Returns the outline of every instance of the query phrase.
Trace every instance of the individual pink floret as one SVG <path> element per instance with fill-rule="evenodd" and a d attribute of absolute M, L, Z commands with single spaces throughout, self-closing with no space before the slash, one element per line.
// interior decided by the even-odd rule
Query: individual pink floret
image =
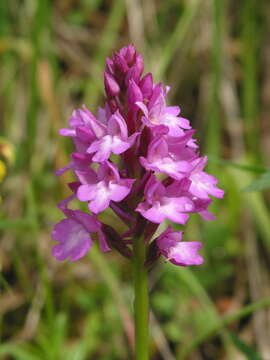
<path fill-rule="evenodd" d="M 207 163 L 207 157 L 206 157 L 196 159 L 193 163 L 193 169 L 191 173 L 189 178 L 191 181 L 190 190 L 189 188 L 190 193 L 199 198 L 204 199 L 208 199 L 210 195 L 219 198 L 223 198 L 224 194 L 224 191 L 216 186 L 218 180 L 213 176 L 208 174 L 201 170 L 203 170 Z"/>
<path fill-rule="evenodd" d="M 128 137 L 128 132 L 126 122 L 118 111 L 112 115 L 109 120 L 107 126 L 104 125 L 95 120 L 95 127 L 93 130 L 98 140 L 94 141 L 87 150 L 87 153 L 94 154 L 93 161 L 102 162 L 108 159 L 112 153 L 116 154 L 120 154 L 124 152 L 132 146 L 135 140 L 139 133 L 135 133 Z M 98 131 L 95 130 L 98 126 Z"/>
<path fill-rule="evenodd" d="M 56 171 L 56 175 L 59 176 L 66 172 L 67 171 L 72 169 L 75 170 L 86 170 L 89 168 L 89 164 L 90 164 L 92 160 L 92 156 L 89 154 L 76 153 L 72 153 L 71 156 L 72 160 L 69 164 L 64 167 L 59 169 Z"/>
<path fill-rule="evenodd" d="M 183 135 L 183 129 L 189 129 L 191 128 L 188 120 L 182 117 L 179 117 L 180 111 L 180 107 L 176 106 L 166 106 L 165 95 L 164 91 L 162 86 L 158 84 L 155 87 L 151 98 L 147 107 L 143 102 L 136 102 L 137 106 L 141 109 L 144 115 L 142 118 L 142 120 L 146 126 L 153 127 L 160 125 L 166 125 L 169 129 L 169 136 L 179 136 Z"/>
<path fill-rule="evenodd" d="M 72 210 L 67 208 L 68 202 L 75 196 L 71 196 L 68 198 L 60 202 L 59 207 L 62 210 L 66 217 L 54 226 L 52 233 L 52 238 L 59 243 L 53 247 L 52 252 L 53 256 L 55 256 L 57 260 L 64 260 L 68 258 L 72 261 L 75 261 L 86 255 L 86 254 L 92 246 L 93 242 L 91 237 L 91 233 L 98 233 L 101 250 L 106 251 L 111 250 L 107 244 L 101 229 L 101 225 L 95 217 L 80 210 Z"/>
<path fill-rule="evenodd" d="M 172 226 L 169 226 L 166 231 L 165 231 L 158 237 L 157 241 L 157 245 L 160 251 L 164 257 L 172 263 L 176 265 L 183 266 L 197 265 L 201 265 L 204 261 L 202 257 L 197 251 L 203 246 L 200 242 L 182 242 L 182 232 L 174 232 Z"/>
<path fill-rule="evenodd" d="M 58 260 L 63 260 L 69 257 L 71 261 L 77 260 L 84 256 L 92 246 L 92 240 L 90 234 L 81 222 L 78 220 L 80 216 L 79 210 L 77 210 L 77 219 L 70 218 L 64 219 L 55 225 L 52 233 L 52 237 L 54 240 L 59 242 L 59 244 L 53 247 L 52 253 L 56 258 Z M 84 214 L 89 216 L 90 219 L 91 216 L 87 214 Z"/>
<path fill-rule="evenodd" d="M 76 172 L 77 175 L 82 184 L 77 191 L 77 196 L 80 201 L 89 201 L 89 208 L 92 212 L 96 214 L 101 212 L 109 207 L 110 201 L 120 202 L 128 195 L 131 190 L 132 185 L 135 180 L 133 179 L 126 179 L 120 178 L 119 173 L 116 166 L 108 161 L 104 161 L 100 166 L 97 173 L 91 169 L 87 172 Z"/>
<path fill-rule="evenodd" d="M 179 143 L 175 146 L 171 147 L 168 139 L 164 135 L 153 137 L 153 139 L 148 146 L 147 158 L 140 157 L 141 164 L 145 169 L 155 171 L 159 173 L 164 173 L 168 175 L 177 180 L 180 180 L 189 174 L 194 167 L 190 161 L 197 157 L 193 150 L 187 148 L 187 143 L 190 139 L 186 136 L 183 136 L 184 140 L 179 139 Z"/>
<path fill-rule="evenodd" d="M 178 194 L 174 195 L 169 185 L 167 188 L 152 175 L 148 181 L 145 187 L 145 195 L 146 201 L 138 205 L 136 209 L 142 216 L 151 221 L 155 223 L 160 223 L 167 219 L 168 219 L 179 224 L 185 224 L 189 217 L 186 213 L 194 211 L 194 205 L 191 199 L 186 196 L 182 196 Z"/>

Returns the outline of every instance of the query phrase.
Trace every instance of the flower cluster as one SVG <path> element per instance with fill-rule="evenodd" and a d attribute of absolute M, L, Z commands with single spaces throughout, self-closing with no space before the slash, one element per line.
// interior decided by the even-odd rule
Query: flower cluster
<path fill-rule="evenodd" d="M 60 129 L 60 135 L 72 137 L 75 149 L 71 156 L 71 161 L 66 167 L 59 170 L 58 175 L 71 169 L 76 177 L 76 181 L 68 184 L 73 194 L 68 198 L 60 203 L 59 207 L 66 218 L 55 225 L 52 236 L 58 243 L 53 249 L 53 254 L 59 261 L 68 258 L 73 262 L 86 254 L 92 245 L 92 233 L 96 233 L 102 252 L 114 248 L 127 257 L 132 257 L 132 239 L 140 234 L 149 245 L 149 249 L 154 249 L 156 257 L 162 255 L 174 264 L 184 266 L 201 264 L 203 260 L 198 251 L 202 244 L 198 242 L 181 242 L 182 232 L 174 232 L 170 225 L 158 238 L 153 237 L 159 225 L 166 220 L 182 225 L 186 223 L 191 213 L 197 213 L 207 220 L 211 220 L 215 217 L 207 210 L 212 200 L 210 196 L 223 198 L 223 191 L 216 186 L 218 180 L 204 171 L 208 158 L 200 156 L 196 142 L 193 136 L 195 131 L 191 127 L 189 121 L 180 115 L 179 106 L 166 106 L 166 98 L 169 88 L 160 83 L 154 84 L 151 72 L 142 76 L 144 68 L 142 56 L 136 52 L 134 46 L 129 45 L 113 55 L 112 59 L 107 59 L 104 80 L 106 99 L 104 108 L 99 108 L 96 117 L 85 107 L 73 112 L 69 122 L 69 128 Z M 104 224 L 98 219 L 98 214 L 110 207 L 129 228 L 124 234 L 118 234 L 110 225 Z M 68 204 L 74 197 L 83 202 L 87 202 L 90 213 L 69 209 Z"/>

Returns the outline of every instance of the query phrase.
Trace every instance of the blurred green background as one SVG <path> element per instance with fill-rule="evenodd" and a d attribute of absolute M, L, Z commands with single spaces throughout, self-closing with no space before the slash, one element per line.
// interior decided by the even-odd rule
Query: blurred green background
<path fill-rule="evenodd" d="M 186 228 L 184 239 L 203 242 L 204 265 L 197 268 L 181 268 L 162 262 L 150 272 L 151 301 L 151 359 L 232 360 L 270 360 L 270 275 L 270 216 L 269 212 L 270 162 L 270 3 L 266 0 L 178 0 L 0 0 L 0 193 L 0 359 L 37 360 L 132 359 L 132 305 L 133 297 L 131 265 L 116 253 L 102 254 L 96 249 L 91 250 L 89 256 L 75 263 L 58 263 L 50 254 L 53 243 L 50 237 L 52 226 L 62 217 L 55 204 L 69 193 L 66 183 L 73 178 L 70 173 L 56 179 L 54 171 L 67 163 L 71 142 L 58 136 L 58 129 L 66 125 L 72 110 L 84 103 L 94 112 L 103 100 L 103 72 L 105 57 L 132 41 L 144 55 L 145 70 L 154 72 L 156 82 L 163 80 L 172 87 L 169 97 L 170 105 L 181 105 L 183 115 L 191 120 L 204 153 L 209 156 L 209 170 L 217 176 L 226 192 L 224 200 L 215 200 L 212 210 L 217 216 L 217 221 L 205 223 L 194 215 Z"/>

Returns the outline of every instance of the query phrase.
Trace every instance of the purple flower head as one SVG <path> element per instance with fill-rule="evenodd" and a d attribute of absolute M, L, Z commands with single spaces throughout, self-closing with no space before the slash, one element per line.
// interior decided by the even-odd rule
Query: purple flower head
<path fill-rule="evenodd" d="M 172 226 L 169 226 L 166 231 L 161 234 L 156 241 L 157 241 L 157 245 L 159 249 L 163 256 L 173 264 L 181 266 L 200 265 L 203 263 L 203 258 L 199 255 L 198 251 L 203 245 L 199 242 L 185 242 L 181 241 L 183 232 L 174 232 Z"/>
<path fill-rule="evenodd" d="M 106 59 L 106 67 L 104 73 L 105 103 L 94 116 L 84 105 L 81 109 L 73 111 L 68 127 L 60 130 L 60 135 L 71 137 L 75 148 L 67 165 L 57 171 L 58 176 L 71 169 L 77 180 L 68 185 L 74 195 L 60 203 L 59 207 L 66 217 L 55 226 L 51 237 L 59 243 L 53 248 L 53 255 L 60 260 L 68 258 L 74 261 L 85 255 L 92 246 L 92 234 L 96 232 L 101 250 L 106 251 L 112 247 L 125 256 L 132 257 L 133 238 L 139 234 L 149 247 L 148 256 L 155 260 L 161 254 L 174 264 L 183 266 L 200 264 L 204 261 L 198 253 L 201 244 L 197 242 L 181 242 L 182 232 L 173 232 L 171 226 L 155 240 L 151 241 L 159 225 L 168 220 L 178 224 L 185 225 L 192 213 L 197 213 L 207 221 L 215 218 L 208 209 L 213 197 L 222 198 L 224 193 L 217 185 L 217 180 L 205 171 L 207 158 L 200 155 L 199 148 L 194 137 L 195 130 L 191 128 L 189 121 L 180 115 L 180 106 L 168 106 L 166 98 L 170 88 L 161 83 L 155 84 L 151 72 L 143 76 L 144 66 L 143 59 L 132 44 L 117 51 L 111 58 Z M 112 225 L 104 223 L 99 215 L 108 208 L 128 227 L 119 234 Z M 71 198 L 83 202 L 87 202 L 89 211 L 71 210 L 66 205 Z"/>

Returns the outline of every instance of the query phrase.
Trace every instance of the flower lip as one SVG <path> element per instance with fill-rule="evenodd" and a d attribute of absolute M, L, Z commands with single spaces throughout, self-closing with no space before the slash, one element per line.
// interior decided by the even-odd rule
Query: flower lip
<path fill-rule="evenodd" d="M 157 245 L 160 251 L 165 258 L 169 261 L 176 265 L 180 266 L 201 265 L 204 261 L 198 251 L 203 245 L 199 242 L 185 242 L 181 241 L 182 239 L 183 232 L 174 232 L 172 226 L 169 226 L 157 239 Z"/>
<path fill-rule="evenodd" d="M 115 165 L 109 161 L 105 161 L 100 164 L 97 175 L 92 169 L 90 173 L 77 172 L 78 176 L 82 183 L 78 188 L 76 193 L 77 197 L 80 201 L 89 201 L 89 208 L 92 212 L 96 214 L 101 212 L 110 206 L 110 200 L 117 202 L 122 201 L 130 192 L 135 179 L 124 179 L 120 178 L 119 172 Z"/>

